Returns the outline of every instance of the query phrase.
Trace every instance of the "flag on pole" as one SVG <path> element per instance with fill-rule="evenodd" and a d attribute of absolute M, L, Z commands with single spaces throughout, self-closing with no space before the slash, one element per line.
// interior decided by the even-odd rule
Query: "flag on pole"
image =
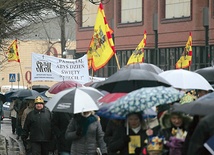
<path fill-rule="evenodd" d="M 187 43 L 186 44 L 186 45 L 181 57 L 180 58 L 177 62 L 176 65 L 176 69 L 186 68 L 190 66 L 192 61 L 192 36 L 191 32 L 190 32 Z"/>
<path fill-rule="evenodd" d="M 134 63 L 139 63 L 144 61 L 144 48 L 146 44 L 146 36 L 147 38 L 146 34 L 146 30 L 144 33 L 144 36 L 142 40 L 132 54 L 129 59 L 127 65 Z"/>
<path fill-rule="evenodd" d="M 95 71 L 101 68 L 106 65 L 111 58 L 115 53 L 115 50 L 113 41 L 112 36 L 113 31 L 109 28 L 105 15 L 102 3 L 100 3 L 97 14 L 96 21 L 94 27 L 94 33 L 91 40 L 89 48 L 87 52 L 88 62 L 89 68 L 93 68 L 94 72 Z"/>
<path fill-rule="evenodd" d="M 10 46 L 9 45 L 7 54 L 8 60 L 8 62 L 15 61 L 20 63 L 19 55 L 18 51 L 17 40 L 14 40 Z"/>

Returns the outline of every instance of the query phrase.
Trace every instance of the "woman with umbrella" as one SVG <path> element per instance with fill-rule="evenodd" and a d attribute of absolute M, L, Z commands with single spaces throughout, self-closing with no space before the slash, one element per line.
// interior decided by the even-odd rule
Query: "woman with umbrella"
<path fill-rule="evenodd" d="M 159 134 L 163 136 L 165 136 L 164 137 L 166 141 L 166 145 L 165 143 L 166 149 L 170 150 L 169 151 L 169 155 L 181 155 L 184 142 L 185 139 L 187 134 L 189 125 L 191 121 L 191 118 L 187 116 L 182 113 L 178 112 L 166 112 L 161 118 L 161 129 Z"/>
<path fill-rule="evenodd" d="M 77 114 L 75 114 L 74 117 L 69 124 L 66 131 L 65 136 L 67 140 L 72 140 L 71 150 L 71 154 L 74 155 L 85 155 L 85 154 L 89 155 L 93 155 L 97 153 L 99 154 L 99 153 L 103 155 L 107 155 L 107 150 L 106 145 L 103 138 L 104 136 L 100 122 L 99 117 L 95 115 L 93 111 L 86 111 L 88 112 L 84 112 Z"/>
<path fill-rule="evenodd" d="M 144 122 L 142 117 L 142 113 L 137 112 L 133 112 L 133 113 L 128 114 L 127 119 L 127 127 L 123 126 L 120 127 L 122 128 L 117 128 L 114 135 L 108 145 L 108 149 L 110 152 L 114 152 L 115 155 L 140 155 L 142 148 L 143 148 L 147 145 L 143 142 L 147 139 L 146 131 L 143 126 Z"/>

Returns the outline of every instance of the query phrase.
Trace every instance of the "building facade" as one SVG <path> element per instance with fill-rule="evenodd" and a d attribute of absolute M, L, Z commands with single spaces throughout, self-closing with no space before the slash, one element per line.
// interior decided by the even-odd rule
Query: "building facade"
<path fill-rule="evenodd" d="M 105 15 L 110 26 L 114 31 L 114 40 L 116 52 L 119 61 L 120 67 L 125 66 L 131 54 L 143 38 L 144 31 L 147 31 L 147 42 L 144 50 L 145 54 L 144 62 L 155 64 L 164 70 L 175 69 L 175 65 L 182 53 L 186 44 L 190 31 L 192 34 L 192 41 L 193 39 L 192 48 L 193 53 L 192 60 L 192 64 L 190 68 L 193 71 L 197 69 L 213 65 L 214 47 L 214 0 L 134 0 L 103 0 L 102 2 L 104 7 Z M 76 46 L 76 57 L 80 57 L 87 52 L 91 38 L 93 34 L 93 27 L 95 22 L 98 5 L 94 5 L 87 0 L 81 0 L 77 3 L 82 10 L 77 17 Z M 100 76 L 107 77 L 116 72 L 117 68 L 116 60 L 113 56 L 108 64 L 103 68 L 94 73 L 95 76 Z"/>

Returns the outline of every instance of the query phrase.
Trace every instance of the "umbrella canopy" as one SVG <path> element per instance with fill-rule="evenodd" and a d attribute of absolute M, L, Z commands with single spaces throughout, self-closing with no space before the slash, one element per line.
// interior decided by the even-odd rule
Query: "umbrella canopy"
<path fill-rule="evenodd" d="M 39 92 L 35 91 L 36 90 L 24 89 L 20 89 L 18 90 L 11 95 L 10 98 L 23 98 L 33 96 L 39 96 L 40 95 Z"/>
<path fill-rule="evenodd" d="M 107 103 L 107 104 L 116 100 L 126 95 L 128 93 L 111 93 L 107 94 L 98 100 L 99 105 L 100 104 Z"/>
<path fill-rule="evenodd" d="M 175 69 L 177 70 L 172 70 L 164 71 L 158 75 L 162 77 L 170 83 L 173 87 L 186 90 L 191 89 L 197 89 L 209 91 L 207 90 L 213 90 L 212 86 L 209 83 L 204 77 L 197 73 L 190 71 L 182 69 Z"/>
<path fill-rule="evenodd" d="M 128 94 L 113 102 L 106 106 L 106 116 L 107 116 L 111 117 L 111 115 L 115 115 L 123 117 L 132 112 L 142 112 L 155 106 L 163 104 L 171 103 L 179 100 L 184 94 L 185 93 L 181 92 L 176 89 L 172 87 L 169 87 L 160 86 L 156 87 L 142 88 L 129 93 Z"/>
<path fill-rule="evenodd" d="M 140 69 L 145 70 L 158 74 L 162 72 L 163 72 L 163 70 L 157 66 L 153 64 L 147 63 L 133 63 L 135 64 L 130 64 L 125 66 L 122 68 L 120 69 Z"/>
<path fill-rule="evenodd" d="M 76 87 L 80 87 L 83 85 L 75 81 L 62 81 L 60 82 L 59 82 L 55 84 L 48 89 L 45 94 L 47 97 L 52 97 L 56 94 L 63 90 L 70 88 Z"/>
<path fill-rule="evenodd" d="M 192 115 L 199 115 L 203 116 L 205 115 L 212 114 L 214 110 L 214 92 L 210 93 L 209 93 L 203 96 L 192 102 L 183 104 L 181 105 L 182 104 L 177 104 L 173 105 L 173 111 L 181 112 L 186 113 Z"/>
<path fill-rule="evenodd" d="M 214 84 L 214 68 L 212 65 L 211 67 L 207 67 L 199 69 L 195 71 L 197 73 L 204 77 L 210 84 Z"/>
<path fill-rule="evenodd" d="M 32 88 L 32 90 L 37 90 L 35 91 L 42 92 L 48 90 L 50 87 L 46 85 L 33 85 Z"/>
<path fill-rule="evenodd" d="M 109 77 L 109 78 L 102 82 L 97 86 L 95 87 L 98 89 L 107 91 L 111 93 L 118 92 L 123 92 L 128 93 L 134 90 L 139 89 L 143 87 L 147 87 L 164 86 L 171 86 L 165 79 L 156 74 L 146 70 L 134 69 L 124 69 L 117 71 L 117 72 Z"/>
<path fill-rule="evenodd" d="M 98 110 L 97 100 L 103 96 L 104 96 L 101 92 L 94 88 L 90 87 L 77 87 L 75 88 L 67 89 L 60 92 L 53 96 L 46 104 L 46 106 L 51 110 L 49 111 L 61 112 L 78 113 L 84 112 L 87 111 Z"/>

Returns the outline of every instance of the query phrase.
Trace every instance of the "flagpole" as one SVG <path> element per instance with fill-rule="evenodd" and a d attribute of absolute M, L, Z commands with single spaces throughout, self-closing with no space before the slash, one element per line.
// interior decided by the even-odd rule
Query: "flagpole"
<path fill-rule="evenodd" d="M 21 63 L 19 61 L 20 70 L 22 78 L 23 87 L 24 89 L 24 79 L 22 70 Z"/>
<path fill-rule="evenodd" d="M 116 56 L 116 52 L 114 55 L 115 57 L 118 69 L 119 71 L 120 69 L 120 67 L 117 55 Z"/>

